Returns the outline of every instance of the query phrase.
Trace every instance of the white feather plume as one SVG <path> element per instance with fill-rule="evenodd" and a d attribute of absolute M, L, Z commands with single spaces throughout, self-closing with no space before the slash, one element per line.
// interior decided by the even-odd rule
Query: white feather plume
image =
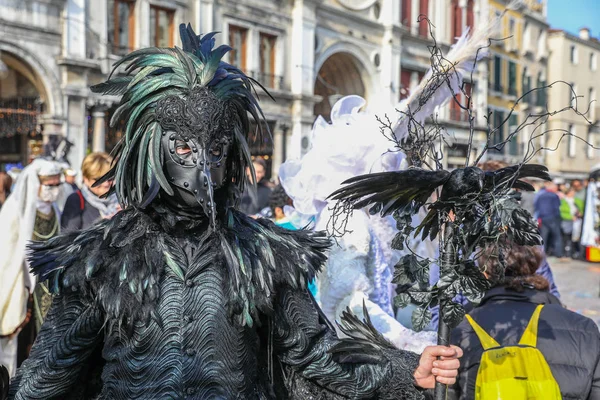
<path fill-rule="evenodd" d="M 408 125 L 410 121 L 423 124 L 426 118 L 434 114 L 436 107 L 442 106 L 449 100 L 460 93 L 464 78 L 471 75 L 474 71 L 478 62 L 487 55 L 490 37 L 497 31 L 502 16 L 493 19 L 487 24 L 482 24 L 471 33 L 468 28 L 451 48 L 447 55 L 440 57 L 433 57 L 433 64 L 415 89 L 411 91 L 410 95 L 398 105 L 399 117 L 393 126 L 393 130 L 397 140 L 403 140 L 408 134 Z"/>

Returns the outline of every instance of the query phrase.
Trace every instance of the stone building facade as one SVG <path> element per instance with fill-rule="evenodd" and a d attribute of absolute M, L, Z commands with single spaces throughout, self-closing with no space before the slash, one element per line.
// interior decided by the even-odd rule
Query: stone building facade
<path fill-rule="evenodd" d="M 561 176 L 568 179 L 588 176 L 589 170 L 600 162 L 599 151 L 588 145 L 588 143 L 596 147 L 600 146 L 600 107 L 598 102 L 600 91 L 599 69 L 600 49 L 600 40 L 591 36 L 589 29 L 583 28 L 577 36 L 558 30 L 550 30 L 549 35 L 549 82 L 556 82 L 550 91 L 549 100 L 549 108 L 555 110 L 572 108 L 553 117 L 549 123 L 550 135 L 546 146 L 558 149 L 547 157 L 547 165 L 551 170 L 559 171 Z"/>
<path fill-rule="evenodd" d="M 118 99 L 101 99 L 90 92 L 89 86 L 106 79 L 114 62 L 123 54 L 136 48 L 154 45 L 170 46 L 176 44 L 176 25 L 187 20 L 190 8 L 186 0 L 136 0 L 0 0 L 0 109 L 5 117 L 10 115 L 15 124 L 0 123 L 0 164 L 19 161 L 25 163 L 40 153 L 42 144 L 53 136 L 64 136 L 74 144 L 69 159 L 72 165 L 79 166 L 88 151 L 110 149 L 120 137 L 119 129 L 108 129 L 108 118 Z M 23 117 L 32 115 L 34 128 L 23 126 Z M 27 113 L 31 108 L 28 99 L 35 99 L 33 111 Z M 21 134 L 16 134 L 18 128 Z"/>
<path fill-rule="evenodd" d="M 270 90 L 275 102 L 261 95 L 264 110 L 274 139 L 254 145 L 253 152 L 266 158 L 273 174 L 287 157 L 299 157 L 310 145 L 309 133 L 316 115 L 328 116 L 332 104 L 344 94 L 362 94 L 372 109 L 397 103 L 418 81 L 429 65 L 427 46 L 433 43 L 431 35 L 417 19 L 421 14 L 426 15 L 436 27 L 435 34 L 438 44 L 446 50 L 467 25 L 476 23 L 482 12 L 478 0 L 452 0 L 449 8 L 444 0 L 237 0 L 0 0 L 0 59 L 10 72 L 0 82 L 0 100 L 34 96 L 37 100 L 28 108 L 38 127 L 31 133 L 38 140 L 55 135 L 65 135 L 74 145 L 70 158 L 73 165 L 78 165 L 89 150 L 111 149 L 119 138 L 120 130 L 107 127 L 117 99 L 100 98 L 89 92 L 89 86 L 106 79 L 114 61 L 130 50 L 151 45 L 168 46 L 179 44 L 177 26 L 182 22 L 191 22 L 198 32 L 220 31 L 217 41 L 230 43 L 235 49 L 228 57 Z M 457 150 L 467 137 L 466 116 L 450 104 L 439 112 L 438 119 L 457 139 Z M 487 86 L 468 83 L 473 89 L 478 126 L 483 126 Z M 0 155 L 0 163 L 27 159 L 34 155 L 26 144 L 9 155 Z M 459 165 L 466 154 L 456 151 L 449 163 Z M 9 88 L 17 73 L 26 88 Z M 1 132 L 2 140 L 17 140 Z M 14 106 L 22 113 L 28 110 Z"/>

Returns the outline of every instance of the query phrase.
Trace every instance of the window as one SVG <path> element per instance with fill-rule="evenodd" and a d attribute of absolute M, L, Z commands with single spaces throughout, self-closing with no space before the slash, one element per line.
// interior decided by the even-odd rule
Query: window
<path fill-rule="evenodd" d="M 428 21 L 423 18 L 425 17 L 429 17 L 428 11 L 429 1 L 430 0 L 419 0 L 419 12 L 421 21 L 419 24 L 419 36 L 424 37 L 428 37 L 429 33 L 429 26 Z"/>
<path fill-rule="evenodd" d="M 588 102 L 589 112 L 589 119 L 593 122 L 595 122 L 596 115 L 595 114 L 595 109 L 597 105 L 596 97 L 594 88 L 589 87 L 588 95 L 589 93 L 587 104 Z"/>
<path fill-rule="evenodd" d="M 571 107 L 576 107 L 576 104 L 577 100 L 576 95 L 577 91 L 575 83 L 571 82 L 570 84 L 571 86 L 568 91 L 569 95 L 569 103 Z"/>
<path fill-rule="evenodd" d="M 575 128 L 573 124 L 570 124 L 568 128 L 568 134 L 569 132 L 568 141 L 568 156 L 572 158 L 574 158 L 576 154 L 576 133 Z"/>
<path fill-rule="evenodd" d="M 470 28 L 470 32 L 472 32 L 474 28 L 474 0 L 468 0 L 467 7 L 466 25 Z"/>
<path fill-rule="evenodd" d="M 589 66 L 590 70 L 595 71 L 597 67 L 596 63 L 596 57 L 595 53 L 590 53 L 589 60 Z"/>
<path fill-rule="evenodd" d="M 511 95 L 517 95 L 517 70 L 515 62 L 509 61 L 509 84 L 508 93 Z"/>
<path fill-rule="evenodd" d="M 452 38 L 451 38 L 453 42 L 457 40 L 461 35 L 462 33 L 462 18 L 463 10 L 459 3 L 459 0 L 452 0 Z"/>
<path fill-rule="evenodd" d="M 174 44 L 173 32 L 174 28 L 174 12 L 175 11 L 150 5 L 150 42 L 152 46 L 161 47 L 172 47 Z"/>
<path fill-rule="evenodd" d="M 498 56 L 494 56 L 494 83 L 493 90 L 497 92 L 502 92 L 501 77 L 501 69 L 502 59 Z"/>
<path fill-rule="evenodd" d="M 577 64 L 577 49 L 575 45 L 571 45 L 570 48 L 570 62 L 573 64 Z"/>
<path fill-rule="evenodd" d="M 233 48 L 229 53 L 230 64 L 241 69 L 242 71 L 246 71 L 247 37 L 248 30 L 234 25 L 229 25 L 229 45 Z"/>
<path fill-rule="evenodd" d="M 403 2 L 402 0 L 401 13 L 401 22 L 405 27 L 410 28 L 411 24 L 411 9 L 412 1 L 410 0 L 404 0 Z"/>
<path fill-rule="evenodd" d="M 586 146 L 587 150 L 587 156 L 589 159 L 593 159 L 595 151 L 594 146 L 595 146 L 594 139 L 594 134 L 590 131 L 588 131 L 587 138 L 588 145 Z"/>
<path fill-rule="evenodd" d="M 534 103 L 533 98 L 535 92 L 529 93 L 528 95 L 528 92 L 532 89 L 531 82 L 531 76 L 528 75 L 528 71 L 527 67 L 523 67 L 522 80 L 522 95 L 525 96 L 522 101 L 529 103 Z"/>
<path fill-rule="evenodd" d="M 509 135 L 512 135 L 509 142 L 509 154 L 515 156 L 519 155 L 519 147 L 517 129 L 518 131 L 518 124 L 517 115 L 513 114 L 509 117 L 508 126 Z"/>
<path fill-rule="evenodd" d="M 545 106 L 546 104 L 546 82 L 543 78 L 541 73 L 539 73 L 537 79 L 537 86 L 538 90 L 536 90 L 537 95 L 536 104 L 538 106 Z"/>
<path fill-rule="evenodd" d="M 463 90 L 456 93 L 450 101 L 450 120 L 454 121 L 467 122 L 469 117 L 468 110 L 463 108 L 472 107 L 472 98 L 469 104 L 469 99 L 472 95 L 472 84 L 465 82 L 463 85 Z"/>
<path fill-rule="evenodd" d="M 547 56 L 547 34 L 546 30 L 540 29 L 538 37 L 538 43 L 537 56 L 539 59 L 548 57 Z"/>
<path fill-rule="evenodd" d="M 425 72 L 420 72 L 405 68 L 401 68 L 400 85 L 400 101 L 408 97 L 410 93 L 412 87 L 412 83 L 415 82 L 415 86 L 423 77 Z"/>
<path fill-rule="evenodd" d="M 260 71 L 259 81 L 268 87 L 274 88 L 275 74 L 275 50 L 277 37 L 275 36 L 264 33 L 260 33 L 260 50 L 259 65 Z"/>
<path fill-rule="evenodd" d="M 403 68 L 401 69 L 400 84 L 400 100 L 402 100 L 406 98 L 410 95 L 410 87 L 411 77 L 412 71 Z"/>
<path fill-rule="evenodd" d="M 509 33 L 510 37 L 509 40 L 510 46 L 509 51 L 513 51 L 517 49 L 517 44 L 516 46 L 517 40 L 516 22 L 513 18 L 509 19 Z"/>
<path fill-rule="evenodd" d="M 505 154 L 505 147 L 503 143 L 505 137 L 504 133 L 507 125 L 503 123 L 504 117 L 504 112 L 493 109 L 488 109 L 490 131 L 488 135 L 488 145 L 491 147 L 498 145 L 498 150 L 494 149 L 490 149 L 491 153 L 501 154 Z"/>
<path fill-rule="evenodd" d="M 112 44 L 112 53 L 121 55 L 130 52 L 134 47 L 135 11 L 135 0 L 108 0 L 108 37 Z"/>

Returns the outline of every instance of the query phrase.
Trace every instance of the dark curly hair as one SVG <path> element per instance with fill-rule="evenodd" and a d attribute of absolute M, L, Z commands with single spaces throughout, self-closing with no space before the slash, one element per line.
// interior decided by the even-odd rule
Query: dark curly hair
<path fill-rule="evenodd" d="M 285 191 L 282 185 L 280 184 L 275 186 L 272 191 L 269 198 L 269 204 L 271 209 L 274 214 L 275 212 L 275 208 L 279 207 L 283 209 L 284 205 L 291 205 L 292 201 Z"/>
<path fill-rule="evenodd" d="M 522 246 L 511 242 L 502 244 L 497 246 L 491 245 L 482 250 L 478 259 L 478 264 L 487 275 L 493 286 L 503 286 L 509 289 L 521 292 L 528 286 L 536 289 L 545 291 L 549 290 L 549 282 L 543 277 L 535 273 L 543 260 L 543 253 L 540 248 L 531 246 Z"/>

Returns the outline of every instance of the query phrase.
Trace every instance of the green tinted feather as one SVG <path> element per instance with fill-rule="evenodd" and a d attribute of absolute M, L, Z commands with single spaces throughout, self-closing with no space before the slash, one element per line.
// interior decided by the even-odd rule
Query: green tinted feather
<path fill-rule="evenodd" d="M 160 54 L 174 54 L 173 49 L 165 48 L 150 47 L 136 50 L 123 57 L 114 64 L 113 69 L 109 78 L 112 76 L 119 66 L 126 64 L 133 60 L 133 62 L 129 65 L 135 64 L 135 59 L 142 59 L 147 56 L 151 55 Z"/>
<path fill-rule="evenodd" d="M 160 69 L 160 67 L 152 66 L 148 66 L 150 67 L 145 67 L 140 70 L 131 81 L 128 86 L 128 90 L 129 89 L 154 72 Z"/>
<path fill-rule="evenodd" d="M 148 150 L 152 136 L 150 134 L 146 134 L 142 139 L 139 147 L 138 158 L 136 168 L 136 186 L 138 190 L 138 199 L 141 203 L 144 194 L 143 189 L 146 185 L 145 173 L 148 166 L 147 160 Z"/>
<path fill-rule="evenodd" d="M 127 90 L 130 84 L 134 77 L 128 76 L 123 77 L 118 77 L 102 83 L 94 85 L 89 88 L 95 93 L 101 93 L 105 95 L 123 95 Z"/>
<path fill-rule="evenodd" d="M 195 82 L 196 78 L 195 67 L 191 60 L 190 61 L 191 54 L 186 54 L 179 48 L 175 46 L 175 50 L 180 61 L 183 67 L 184 72 L 187 79 L 188 87 L 191 89 Z"/>
<path fill-rule="evenodd" d="M 178 266 L 171 256 L 167 251 L 163 251 L 164 257 L 165 255 L 165 260 L 167 265 L 175 274 L 178 277 L 183 281 L 185 279 L 183 271 L 180 266 Z"/>
<path fill-rule="evenodd" d="M 161 131 L 158 122 L 153 122 L 149 127 L 148 134 L 152 136 L 151 140 L 152 142 L 150 148 L 150 165 L 153 173 L 161 187 L 168 195 L 173 196 L 174 193 L 165 176 L 162 169 L 161 156 Z"/>

